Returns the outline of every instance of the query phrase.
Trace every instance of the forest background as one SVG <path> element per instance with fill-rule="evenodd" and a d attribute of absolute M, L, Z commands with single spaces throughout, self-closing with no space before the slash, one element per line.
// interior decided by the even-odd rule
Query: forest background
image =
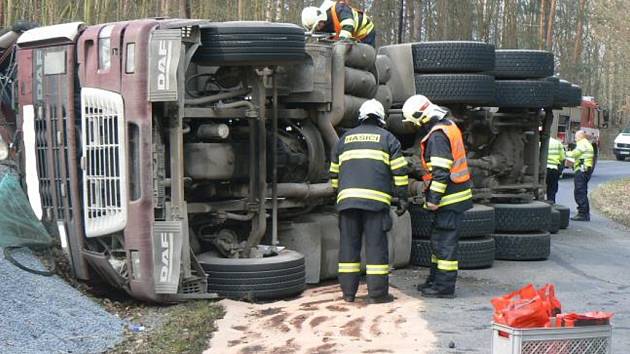
<path fill-rule="evenodd" d="M 618 131 L 620 127 L 630 126 L 630 0 L 349 0 L 350 5 L 364 10 L 376 23 L 379 46 L 403 42 L 450 40 L 476 40 L 492 43 L 498 48 L 543 49 L 555 53 L 556 71 L 560 77 L 582 86 L 584 95 L 594 96 L 610 114 L 611 130 Z M 91 24 L 149 17 L 165 16 L 209 19 L 214 21 L 255 20 L 299 23 L 301 10 L 306 6 L 319 6 L 323 0 L 74 0 L 0 0 L 0 23 L 4 28 L 21 19 L 37 21 L 41 26 L 79 20 Z"/>

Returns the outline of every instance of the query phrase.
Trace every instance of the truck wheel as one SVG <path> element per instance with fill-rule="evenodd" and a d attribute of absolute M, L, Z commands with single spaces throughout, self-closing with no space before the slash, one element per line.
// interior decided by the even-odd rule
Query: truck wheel
<path fill-rule="evenodd" d="M 550 236 L 549 232 L 538 232 L 536 233 L 510 234 L 493 234 L 496 244 L 495 258 L 502 260 L 544 260 L 548 258 L 550 254 Z"/>
<path fill-rule="evenodd" d="M 557 89 L 554 95 L 554 99 L 553 108 L 557 109 L 561 109 L 568 106 L 569 101 L 571 93 L 571 83 L 565 80 L 559 80 Z"/>
<path fill-rule="evenodd" d="M 582 90 L 580 86 L 573 84 L 572 84 L 568 90 L 567 107 L 577 107 L 581 105 L 582 97 Z"/>
<path fill-rule="evenodd" d="M 619 155 L 616 154 L 615 156 L 616 160 L 620 161 L 624 161 L 625 160 L 625 156 Z"/>
<path fill-rule="evenodd" d="M 198 256 L 198 260 L 207 274 L 208 284 L 208 292 L 235 299 L 243 299 L 251 301 L 282 298 L 300 294 L 305 289 L 305 267 L 304 256 L 297 252 L 289 250 L 283 250 L 278 255 L 264 258 L 238 259 L 222 258 L 208 252 Z"/>
<path fill-rule="evenodd" d="M 560 228 L 561 216 L 559 211 L 552 207 L 551 212 L 551 221 L 549 229 L 550 234 L 556 234 L 558 233 Z"/>
<path fill-rule="evenodd" d="M 377 55 L 375 64 L 376 66 L 377 77 L 379 85 L 383 85 L 387 83 L 391 79 L 393 64 L 392 60 L 388 56 L 384 55 Z"/>
<path fill-rule="evenodd" d="M 472 209 L 468 210 L 463 214 L 459 232 L 460 239 L 472 238 L 482 236 L 486 236 L 494 232 L 495 228 L 495 217 L 494 208 L 479 204 L 475 204 Z M 433 219 L 433 214 L 425 210 L 419 205 L 412 204 L 410 207 L 410 212 L 412 223 L 412 237 L 420 239 L 426 239 L 430 238 Z"/>
<path fill-rule="evenodd" d="M 559 228 L 561 229 L 565 229 L 568 227 L 570 219 L 570 208 L 567 207 L 563 205 L 558 204 L 554 204 L 552 208 L 558 211 L 560 215 L 559 222 Z"/>
<path fill-rule="evenodd" d="M 526 232 L 544 230 L 548 230 L 551 220 L 551 206 L 546 203 L 538 201 L 520 204 L 504 204 L 502 203 L 494 204 L 495 214 L 495 219 L 496 231 L 501 232 Z"/>
<path fill-rule="evenodd" d="M 483 42 L 465 41 L 437 41 L 435 42 L 422 42 L 412 44 L 412 55 L 414 67 L 414 71 L 418 73 L 470 73 L 490 71 L 494 70 L 494 60 L 495 62 L 494 46 Z"/>
<path fill-rule="evenodd" d="M 497 79 L 532 79 L 549 77 L 553 75 L 554 71 L 554 58 L 553 53 L 539 50 L 518 50 L 509 49 L 505 50 L 495 50 L 495 67 L 494 71 Z"/>
<path fill-rule="evenodd" d="M 297 25 L 281 23 L 253 22 L 226 22 L 224 23 L 213 23 L 201 26 L 201 46 L 194 55 L 192 60 L 198 64 L 215 65 L 266 65 L 283 64 L 302 61 L 305 56 L 305 41 L 304 30 Z"/>
<path fill-rule="evenodd" d="M 495 100 L 495 86 L 494 79 L 491 75 L 475 74 L 415 74 L 416 93 L 424 95 L 434 103 L 441 104 L 451 104 L 456 103 L 474 105 L 493 105 Z"/>
<path fill-rule="evenodd" d="M 545 80 L 496 80 L 496 106 L 504 108 L 540 108 L 552 106 L 554 97 L 553 88 L 553 83 Z"/>
<path fill-rule="evenodd" d="M 464 240 L 460 240 L 458 246 L 459 260 L 459 269 L 472 269 L 487 268 L 492 266 L 495 256 L 495 240 L 491 237 L 483 237 L 474 239 Z M 411 264 L 428 267 L 431 267 L 431 244 L 430 240 L 413 239 L 412 243 L 411 260 Z"/>

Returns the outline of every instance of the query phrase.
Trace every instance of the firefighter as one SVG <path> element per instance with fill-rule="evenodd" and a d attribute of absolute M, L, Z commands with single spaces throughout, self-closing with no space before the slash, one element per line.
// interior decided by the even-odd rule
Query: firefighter
<path fill-rule="evenodd" d="M 376 37 L 376 33 L 374 24 L 370 18 L 361 11 L 354 8 L 349 5 L 344 1 L 333 1 L 327 0 L 319 7 L 307 7 L 302 10 L 302 23 L 304 28 L 308 31 L 312 32 L 335 33 L 335 39 L 353 39 L 375 47 Z"/>
<path fill-rule="evenodd" d="M 441 297 L 450 298 L 454 297 L 458 266 L 458 231 L 464 211 L 472 208 L 472 190 L 462 135 L 455 123 L 448 118 L 449 113 L 446 109 L 431 103 L 425 96 L 416 95 L 409 98 L 402 107 L 404 121 L 410 122 L 427 131 L 420 144 L 421 161 L 425 171 L 423 178 L 426 187 L 424 208 L 430 210 L 434 215 L 431 236 L 432 264 L 429 275 L 424 284 L 417 286 L 424 297 Z"/>
<path fill-rule="evenodd" d="M 399 141 L 389 132 L 383 128 L 385 124 L 385 114 L 382 104 L 372 98 L 361 105 L 359 112 L 359 126 L 345 133 L 340 139 L 331 159 L 330 173 L 332 186 L 337 192 L 337 208 L 339 212 L 340 243 L 338 276 L 345 302 L 353 302 L 359 285 L 360 269 L 360 255 L 363 235 L 366 239 L 366 269 L 368 292 L 368 303 L 381 303 L 393 301 L 388 292 L 388 279 L 389 269 L 387 232 L 393 227 L 390 215 L 393 185 L 397 191 L 399 201 L 396 213 L 401 216 L 408 207 L 408 189 L 407 162 L 402 155 Z"/>
<path fill-rule="evenodd" d="M 574 180 L 574 196 L 577 206 L 577 215 L 571 217 L 571 220 L 580 221 L 590 221 L 590 210 L 588 196 L 588 183 L 591 177 L 593 169 L 594 153 L 594 149 L 587 137 L 586 133 L 579 129 L 575 134 L 576 148 L 567 153 L 567 159 L 573 167 L 575 173 Z"/>
<path fill-rule="evenodd" d="M 546 190 L 547 199 L 555 203 L 559 179 L 562 172 L 562 168 L 564 167 L 565 153 L 564 147 L 562 143 L 554 137 L 550 137 L 549 141 L 547 161 L 547 171 L 546 176 L 547 192 Z"/>

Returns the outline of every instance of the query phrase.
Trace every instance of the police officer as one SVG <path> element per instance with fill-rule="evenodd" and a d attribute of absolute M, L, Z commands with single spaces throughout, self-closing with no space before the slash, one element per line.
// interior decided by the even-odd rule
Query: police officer
<path fill-rule="evenodd" d="M 340 139 L 335 151 L 332 155 L 330 169 L 332 186 L 337 190 L 337 208 L 339 212 L 340 242 L 338 277 L 345 301 L 353 302 L 359 285 L 360 269 L 360 254 L 363 234 L 366 239 L 366 268 L 368 292 L 368 303 L 380 303 L 393 301 L 388 292 L 388 276 L 389 272 L 388 245 L 386 233 L 393 224 L 389 213 L 392 201 L 393 183 L 399 198 L 397 214 L 401 215 L 406 211 L 408 191 L 407 162 L 402 155 L 399 141 L 389 132 L 383 128 L 385 124 L 383 104 L 373 99 L 362 104 L 359 113 L 360 126 L 345 133 Z"/>
<path fill-rule="evenodd" d="M 361 42 L 375 47 L 376 37 L 376 33 L 374 24 L 370 18 L 361 11 L 354 8 L 349 5 L 344 1 L 333 1 L 327 0 L 319 7 L 307 7 L 303 9 L 301 17 L 303 26 L 307 31 L 314 32 L 335 33 L 335 39 L 354 39 Z"/>
<path fill-rule="evenodd" d="M 594 148 L 587 138 L 586 133 L 580 130 L 575 133 L 576 146 L 575 149 L 567 153 L 567 160 L 573 164 L 573 168 L 575 172 L 574 181 L 574 196 L 577 206 L 578 214 L 570 218 L 571 220 L 580 221 L 590 221 L 590 210 L 588 196 L 588 183 L 591 177 L 593 169 L 594 153 Z"/>
<path fill-rule="evenodd" d="M 458 230 L 460 226 L 463 212 L 472 207 L 472 194 L 470 176 L 461 132 L 454 122 L 448 118 L 449 112 L 445 109 L 431 103 L 425 96 L 417 95 L 409 98 L 402 107 L 404 121 L 411 122 L 427 131 L 420 144 L 422 165 L 427 173 L 422 177 L 426 187 L 424 207 L 434 213 L 431 237 L 432 261 L 429 277 L 418 288 L 425 297 L 454 297 L 458 266 Z"/>
<path fill-rule="evenodd" d="M 560 141 L 553 137 L 550 137 L 548 146 L 547 167 L 546 179 L 547 189 L 546 191 L 547 199 L 555 203 L 557 191 L 558 191 L 558 182 L 564 166 L 565 154 L 564 146 Z"/>

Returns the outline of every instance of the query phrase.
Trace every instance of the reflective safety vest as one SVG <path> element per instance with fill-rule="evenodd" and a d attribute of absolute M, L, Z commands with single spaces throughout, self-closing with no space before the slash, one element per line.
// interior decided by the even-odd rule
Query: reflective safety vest
<path fill-rule="evenodd" d="M 584 138 L 577 141 L 575 149 L 567 153 L 567 157 L 574 162 L 574 171 L 582 170 L 583 171 L 593 167 L 594 153 L 594 149 L 592 145 L 588 139 Z"/>
<path fill-rule="evenodd" d="M 432 133 L 436 131 L 441 130 L 447 137 L 450 143 L 451 152 L 453 156 L 452 166 L 450 166 L 450 178 L 452 182 L 458 184 L 466 182 L 470 180 L 470 175 L 466 158 L 466 154 L 464 146 L 461 132 L 455 124 L 446 125 L 437 123 L 421 141 L 421 152 L 422 164 L 424 169 L 429 172 L 422 177 L 424 181 L 429 181 L 433 178 L 431 174 L 432 168 L 431 163 L 427 163 L 424 156 L 427 142 Z"/>
<path fill-rule="evenodd" d="M 367 37 L 374 28 L 374 24 L 363 12 L 356 9 L 345 3 L 345 1 L 338 1 L 330 8 L 333 25 L 335 32 L 335 39 L 339 39 L 339 36 L 344 26 L 353 26 L 352 37 L 360 41 Z M 337 9 L 337 4 L 344 4 L 350 8 L 352 12 L 352 18 L 343 19 L 340 21 Z"/>
<path fill-rule="evenodd" d="M 561 164 L 561 161 L 565 159 L 565 154 L 564 147 L 560 141 L 554 138 L 550 138 L 549 141 L 547 163 L 547 168 L 557 170 L 559 165 Z"/>

